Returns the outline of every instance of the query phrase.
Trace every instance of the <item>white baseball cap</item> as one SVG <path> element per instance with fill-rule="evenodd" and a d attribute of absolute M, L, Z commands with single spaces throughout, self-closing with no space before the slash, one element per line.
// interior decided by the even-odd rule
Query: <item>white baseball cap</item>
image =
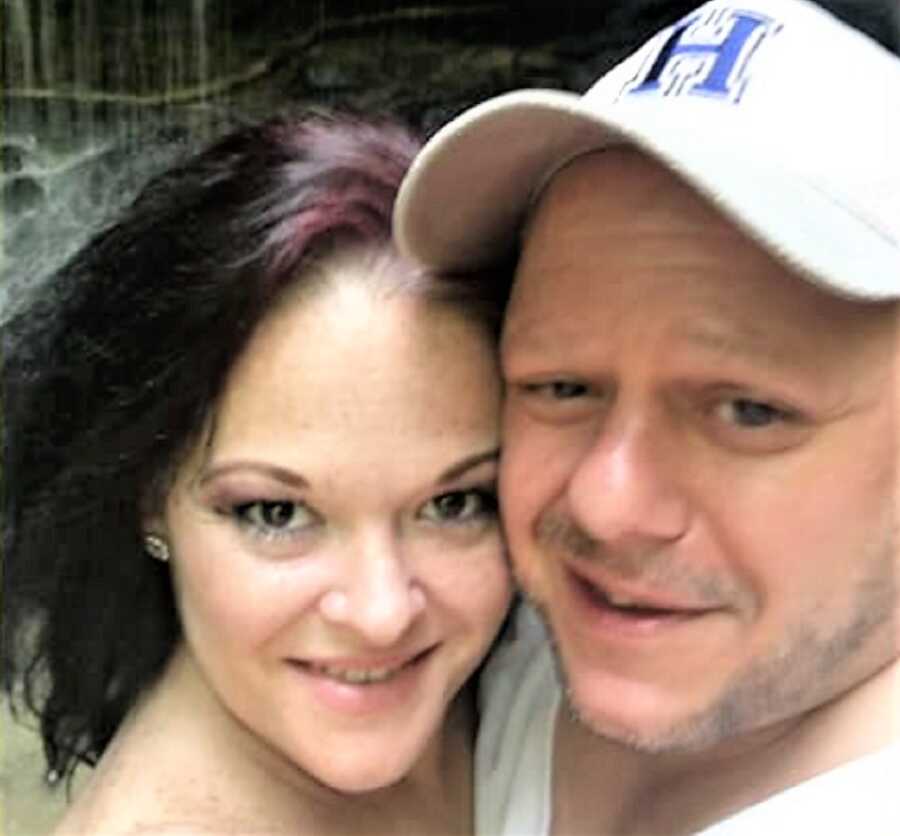
<path fill-rule="evenodd" d="M 487 100 L 445 125 L 424 147 L 402 184 L 395 210 L 395 237 L 403 253 L 439 272 L 465 272 L 485 266 L 513 250 L 523 218 L 547 181 L 563 164 L 584 153 L 620 144 L 633 145 L 667 165 L 771 253 L 806 278 L 835 293 L 861 299 L 900 299 L 900 58 L 808 0 L 712 0 L 660 33 L 604 76 L 584 96 L 553 90 L 522 90 Z"/>

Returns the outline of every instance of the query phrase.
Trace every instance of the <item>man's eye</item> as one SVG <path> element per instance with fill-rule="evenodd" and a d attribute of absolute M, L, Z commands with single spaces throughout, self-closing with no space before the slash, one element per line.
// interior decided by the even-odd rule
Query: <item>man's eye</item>
<path fill-rule="evenodd" d="M 310 524 L 313 518 L 311 511 L 303 504 L 286 500 L 260 500 L 235 506 L 234 513 L 240 523 L 265 534 L 280 535 L 287 535 Z"/>
<path fill-rule="evenodd" d="M 544 396 L 556 400 L 565 400 L 583 397 L 587 392 L 587 385 L 574 381 L 558 380 L 537 384 L 530 384 L 525 387 L 527 392 Z"/>
<path fill-rule="evenodd" d="M 438 495 L 429 500 L 422 508 L 420 513 L 421 517 L 429 521 L 439 523 L 466 522 L 496 515 L 497 505 L 496 492 L 490 489 L 481 488 L 468 490 L 452 491 Z"/>
<path fill-rule="evenodd" d="M 791 414 L 777 407 L 765 402 L 742 398 L 737 398 L 728 401 L 720 406 L 720 416 L 729 422 L 747 428 L 761 428 L 769 426 L 775 423 L 791 420 Z"/>

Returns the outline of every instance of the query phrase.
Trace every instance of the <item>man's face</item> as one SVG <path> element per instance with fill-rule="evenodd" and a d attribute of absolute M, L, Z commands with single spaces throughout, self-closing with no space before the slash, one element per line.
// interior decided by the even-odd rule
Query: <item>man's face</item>
<path fill-rule="evenodd" d="M 582 157 L 561 171 L 544 195 L 528 232 L 504 334 L 502 363 L 508 384 L 501 489 L 510 548 L 522 585 L 549 621 L 573 709 L 601 735 L 648 750 L 705 748 L 798 716 L 867 679 L 897 656 L 894 364 L 896 327 L 894 306 L 863 305 L 829 296 L 789 273 L 665 170 L 636 153 L 622 149 Z"/>

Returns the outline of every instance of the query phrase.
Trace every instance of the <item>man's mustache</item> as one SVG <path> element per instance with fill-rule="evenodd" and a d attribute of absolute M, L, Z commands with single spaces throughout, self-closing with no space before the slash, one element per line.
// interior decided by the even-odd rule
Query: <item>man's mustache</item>
<path fill-rule="evenodd" d="M 642 547 L 614 548 L 588 533 L 572 519 L 558 512 L 548 512 L 541 517 L 535 528 L 535 540 L 548 553 L 596 563 L 612 578 L 624 581 L 639 580 L 653 587 L 665 587 L 684 594 L 693 602 L 719 605 L 729 601 L 733 602 L 748 598 L 749 591 L 720 572 L 687 564 L 683 558 L 675 556 L 671 544 L 648 543 Z"/>
<path fill-rule="evenodd" d="M 559 550 L 572 557 L 588 559 L 595 558 L 600 549 L 598 541 L 586 532 L 573 521 L 558 514 L 543 514 L 538 522 L 535 533 L 538 544 L 555 551 Z"/>

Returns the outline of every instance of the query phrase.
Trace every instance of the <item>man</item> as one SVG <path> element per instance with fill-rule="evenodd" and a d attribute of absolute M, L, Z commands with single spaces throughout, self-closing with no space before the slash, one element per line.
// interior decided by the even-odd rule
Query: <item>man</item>
<path fill-rule="evenodd" d="M 518 263 L 501 346 L 507 393 L 501 491 L 510 550 L 519 580 L 552 635 L 552 653 L 529 607 L 519 613 L 516 638 L 498 651 L 485 676 L 478 758 L 478 830 L 490 834 L 667 834 L 900 833 L 900 622 L 897 461 L 900 264 L 900 59 L 806 0 L 714 0 L 657 37 L 599 81 L 584 97 L 544 91 L 512 93 L 474 108 L 438 133 L 413 167 L 397 204 L 397 235 L 404 250 L 436 270 L 482 270 L 517 250 Z"/>

